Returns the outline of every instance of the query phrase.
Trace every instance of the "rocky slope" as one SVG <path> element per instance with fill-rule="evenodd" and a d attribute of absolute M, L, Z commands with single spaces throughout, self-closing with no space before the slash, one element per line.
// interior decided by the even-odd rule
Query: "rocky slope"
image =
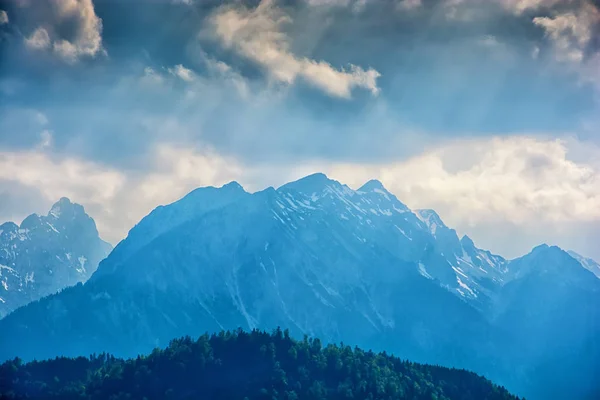
<path fill-rule="evenodd" d="M 101 259 L 107 256 L 111 249 L 110 245 L 99 238 L 95 223 L 85 212 L 82 206 L 71 203 L 67 198 L 61 198 L 45 217 L 33 214 L 24 219 L 20 226 L 10 222 L 0 225 L 0 319 L 19 307 L 65 288 L 87 280 L 95 271 Z"/>

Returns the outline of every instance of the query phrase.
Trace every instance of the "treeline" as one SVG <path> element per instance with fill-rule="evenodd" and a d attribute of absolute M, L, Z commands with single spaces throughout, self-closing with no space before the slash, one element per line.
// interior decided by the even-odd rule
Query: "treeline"
<path fill-rule="evenodd" d="M 237 399 L 242 400 L 307 399 L 345 399 L 484 400 L 519 399 L 486 379 L 468 371 L 419 364 L 401 360 L 383 353 L 378 354 L 343 345 L 329 345 L 324 348 L 318 339 L 293 340 L 287 332 L 277 329 L 271 334 L 256 330 L 251 332 L 237 331 L 202 336 L 195 341 L 189 337 L 173 340 L 165 350 L 155 349 L 151 354 L 126 361 L 104 354 L 75 358 L 63 358 L 25 363 L 18 359 L 6 362 L 0 366 L 0 399 L 147 399 Z"/>

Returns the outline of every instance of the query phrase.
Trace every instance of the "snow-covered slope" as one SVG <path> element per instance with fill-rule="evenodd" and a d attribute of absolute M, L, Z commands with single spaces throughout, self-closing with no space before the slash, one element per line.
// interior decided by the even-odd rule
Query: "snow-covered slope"
<path fill-rule="evenodd" d="M 133 354 L 167 342 L 174 336 L 224 329 L 285 327 L 298 336 L 305 334 L 317 336 L 326 341 L 344 341 L 393 351 L 416 360 L 474 367 L 487 363 L 490 355 L 487 341 L 494 336 L 487 321 L 464 300 L 469 298 L 444 287 L 433 276 L 442 275 L 443 269 L 456 280 L 456 273 L 446 259 L 437 251 L 435 239 L 417 216 L 377 182 L 372 182 L 355 191 L 318 173 L 275 189 L 271 188 L 251 195 L 242 192 L 238 200 L 196 213 L 191 218 L 153 237 L 123 258 L 115 251 L 102 263 L 97 272 L 85 285 L 72 288 L 10 316 L 0 326 L 5 332 L 20 332 L 0 344 L 0 357 L 19 353 L 23 358 L 106 350 L 119 354 Z M 144 223 L 153 226 L 162 224 L 153 212 Z M 171 215 L 181 215 L 180 204 L 168 205 Z M 126 248 L 134 230 L 120 246 Z M 23 348 L 24 342 L 41 344 Z"/>
<path fill-rule="evenodd" d="M 94 221 L 85 212 L 82 206 L 72 203 L 66 198 L 61 198 L 52 208 L 47 216 L 30 215 L 19 226 L 11 222 L 0 224 L 0 318 L 17 308 L 37 299 L 65 288 L 87 280 L 95 270 L 100 260 L 110 253 L 111 246 L 99 238 Z"/>
<path fill-rule="evenodd" d="M 568 254 L 575 259 L 585 268 L 591 272 L 599 278 L 600 278 L 600 264 L 594 260 L 590 258 L 587 258 L 573 251 L 568 251 Z"/>
<path fill-rule="evenodd" d="M 460 240 L 454 230 L 447 227 L 434 210 L 418 210 L 413 212 L 392 194 L 379 182 L 374 180 L 370 181 L 355 191 L 321 174 L 315 174 L 283 186 L 278 191 L 285 198 L 274 212 L 284 222 L 293 215 L 305 215 L 324 220 L 333 219 L 342 224 L 344 230 L 351 233 L 356 241 L 366 244 L 370 243 L 385 247 L 387 251 L 400 259 L 414 263 L 419 273 L 425 277 L 434 280 L 440 285 L 476 307 L 486 307 L 489 303 L 492 289 L 503 282 L 506 271 L 506 259 L 477 248 L 468 236 Z"/>

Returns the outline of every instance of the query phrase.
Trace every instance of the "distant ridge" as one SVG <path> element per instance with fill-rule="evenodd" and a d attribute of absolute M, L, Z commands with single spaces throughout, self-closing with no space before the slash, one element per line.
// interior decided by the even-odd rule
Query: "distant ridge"
<path fill-rule="evenodd" d="M 0 319 L 19 307 L 65 288 L 87 280 L 96 269 L 100 260 L 108 255 L 113 246 L 100 239 L 94 220 L 87 214 L 82 206 L 71 202 L 67 197 L 62 197 L 51 208 L 46 216 L 32 214 L 25 218 L 20 226 L 12 222 L 3 223 L 0 228 Z"/>

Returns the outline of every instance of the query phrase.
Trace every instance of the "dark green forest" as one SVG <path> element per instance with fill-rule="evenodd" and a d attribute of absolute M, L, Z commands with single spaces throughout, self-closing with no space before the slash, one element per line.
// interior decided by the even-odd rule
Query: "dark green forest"
<path fill-rule="evenodd" d="M 17 358 L 0 365 L 0 399 L 147 399 L 231 399 L 248 400 L 269 399 L 381 399 L 442 400 L 451 399 L 474 400 L 519 399 L 486 379 L 468 371 L 413 363 L 382 353 L 375 353 L 343 345 L 330 345 L 323 347 L 319 339 L 305 338 L 300 341 L 292 339 L 287 332 L 278 329 L 271 333 L 256 330 L 251 332 L 237 331 L 202 336 L 195 340 L 189 337 L 173 340 L 166 349 L 156 349 L 149 355 L 126 360 L 119 359 L 107 354 L 94 355 L 90 357 L 64 358 L 26 363 Z"/>

